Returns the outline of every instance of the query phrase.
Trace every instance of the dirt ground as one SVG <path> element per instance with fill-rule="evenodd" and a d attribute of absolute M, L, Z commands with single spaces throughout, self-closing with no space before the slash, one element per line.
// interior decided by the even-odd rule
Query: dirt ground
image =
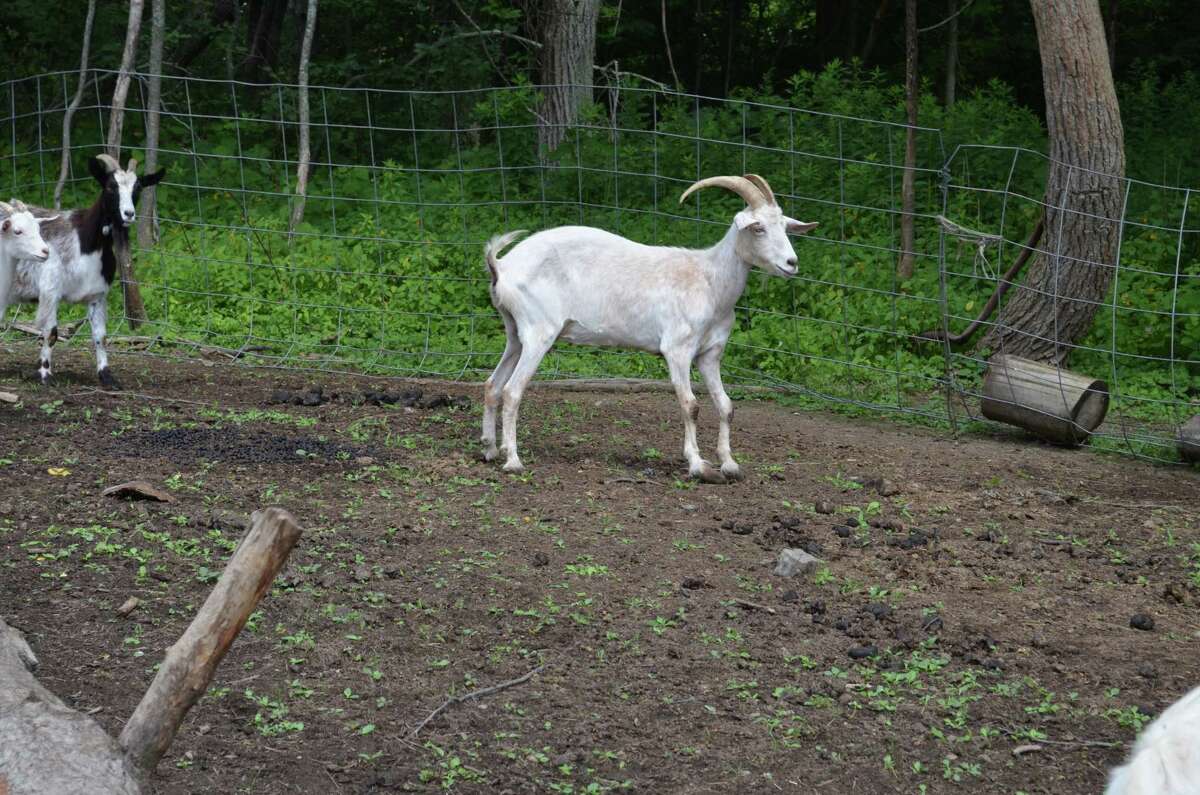
<path fill-rule="evenodd" d="M 251 511 L 271 503 L 288 507 L 306 528 L 298 547 L 158 768 L 152 786 L 163 793 L 605 792 L 892 792 L 1097 793 L 1141 725 L 1200 680 L 1200 473 L 1091 452 L 1054 449 L 1007 434 L 958 439 L 900 423 L 802 411 L 775 401 L 739 399 L 733 441 L 747 479 L 724 487 L 683 482 L 678 411 L 671 395 L 532 391 L 522 409 L 523 476 L 509 476 L 478 459 L 479 389 L 178 362 L 117 354 L 113 370 L 137 396 L 98 394 L 83 347 L 60 353 L 54 387 L 32 383 L 33 348 L 0 345 L 0 387 L 22 395 L 20 406 L 0 405 L 0 616 L 25 632 L 41 660 L 40 681 L 115 735 L 214 582 Z M 125 502 L 100 496 L 102 488 L 132 478 L 148 479 L 172 493 L 175 503 Z M 783 547 L 806 548 L 825 564 L 793 579 L 771 573 Z M 449 698 L 514 680 L 518 683 L 448 706 L 414 735 L 413 729 Z M 706 401 L 701 414 L 701 447 L 711 455 L 716 421 Z M 127 618 L 115 611 L 131 595 L 143 601 Z"/>

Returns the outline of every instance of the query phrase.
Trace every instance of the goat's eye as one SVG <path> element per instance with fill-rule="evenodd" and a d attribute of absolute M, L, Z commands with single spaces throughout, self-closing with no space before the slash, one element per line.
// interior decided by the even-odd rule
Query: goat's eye
<path fill-rule="evenodd" d="M 760 224 L 756 224 L 752 226 L 753 233 L 758 236 L 764 235 L 766 231 L 764 227 Z"/>

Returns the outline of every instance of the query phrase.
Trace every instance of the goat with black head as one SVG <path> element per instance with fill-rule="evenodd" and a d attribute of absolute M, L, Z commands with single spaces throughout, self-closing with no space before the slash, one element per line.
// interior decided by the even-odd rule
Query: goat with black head
<path fill-rule="evenodd" d="M 0 308 L 9 303 L 20 301 L 38 303 L 35 325 L 43 341 L 38 373 L 43 384 L 50 379 L 52 347 L 57 340 L 57 312 L 60 301 L 86 304 L 95 352 L 98 377 L 103 386 L 114 389 L 117 385 L 108 365 L 106 345 L 107 298 L 116 274 L 115 246 L 128 246 L 129 227 L 136 220 L 136 205 L 142 190 L 158 184 L 165 175 L 165 168 L 143 176 L 136 175 L 137 160 L 131 159 L 124 170 L 111 155 L 101 154 L 89 159 L 89 172 L 103 189 L 91 207 L 61 212 L 33 207 L 34 216 L 41 216 L 41 232 L 49 247 L 49 256 L 43 261 L 28 259 L 18 261 L 6 296 L 0 296 Z"/>

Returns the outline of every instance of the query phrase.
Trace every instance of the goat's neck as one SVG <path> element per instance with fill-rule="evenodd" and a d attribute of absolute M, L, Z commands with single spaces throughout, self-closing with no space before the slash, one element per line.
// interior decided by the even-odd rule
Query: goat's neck
<path fill-rule="evenodd" d="M 702 260 L 709 276 L 718 305 L 731 310 L 744 291 L 751 266 L 738 255 L 736 248 L 738 228 L 732 223 L 726 234 L 714 247 L 704 250 Z"/>

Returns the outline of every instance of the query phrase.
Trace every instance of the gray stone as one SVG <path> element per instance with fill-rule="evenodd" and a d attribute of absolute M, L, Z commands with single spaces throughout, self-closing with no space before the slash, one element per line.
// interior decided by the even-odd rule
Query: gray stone
<path fill-rule="evenodd" d="M 801 549 L 788 548 L 781 551 L 777 565 L 773 573 L 777 576 L 790 577 L 811 573 L 821 565 L 822 561 Z"/>

